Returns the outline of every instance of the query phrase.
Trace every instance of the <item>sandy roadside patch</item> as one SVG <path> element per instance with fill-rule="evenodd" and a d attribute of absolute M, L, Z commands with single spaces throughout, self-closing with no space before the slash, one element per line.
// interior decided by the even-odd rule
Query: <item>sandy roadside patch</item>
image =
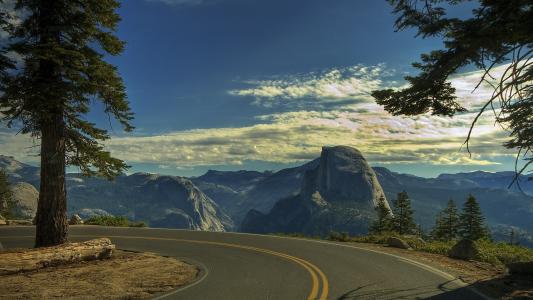
<path fill-rule="evenodd" d="M 170 258 L 148 253 L 138 253 L 117 250 L 110 259 L 77 263 L 68 265 L 46 268 L 35 271 L 9 275 L 0 276 L 0 299 L 48 299 L 52 298 L 71 299 L 142 299 L 149 298 L 158 293 L 166 292 L 187 284 L 195 280 L 199 272 L 198 268 L 189 264 Z"/>

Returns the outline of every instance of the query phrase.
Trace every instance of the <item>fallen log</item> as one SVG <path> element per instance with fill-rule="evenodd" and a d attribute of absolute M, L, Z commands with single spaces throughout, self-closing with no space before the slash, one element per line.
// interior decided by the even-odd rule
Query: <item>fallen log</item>
<path fill-rule="evenodd" d="M 115 246 L 108 238 L 101 238 L 79 243 L 69 243 L 57 246 L 17 251 L 9 252 L 0 252 L 0 275 L 16 274 L 22 272 L 32 271 L 47 267 L 68 264 L 83 261 L 88 261 L 107 258 L 111 256 Z"/>

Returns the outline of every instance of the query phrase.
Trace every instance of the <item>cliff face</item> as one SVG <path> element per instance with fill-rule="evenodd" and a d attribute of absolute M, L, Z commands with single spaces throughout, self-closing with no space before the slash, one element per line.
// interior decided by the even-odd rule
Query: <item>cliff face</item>
<path fill-rule="evenodd" d="M 277 202 L 269 213 L 265 214 L 255 210 L 250 211 L 244 219 L 241 227 L 242 231 L 259 233 L 276 232 L 301 232 L 309 234 L 324 234 L 332 230 L 345 231 L 355 234 L 366 232 L 370 221 L 374 218 L 374 209 L 380 197 L 384 197 L 384 193 L 377 179 L 375 174 L 359 151 L 353 148 L 342 146 L 335 147 L 324 147 L 317 166 L 306 171 L 301 182 L 300 194 L 285 198 Z"/>
<path fill-rule="evenodd" d="M 310 185 L 312 193 L 314 188 L 326 199 L 331 203 L 340 202 L 354 202 L 360 205 L 366 205 L 370 208 L 376 207 L 381 196 L 385 196 L 383 190 L 373 170 L 359 151 L 353 148 L 344 146 L 338 146 L 334 147 L 324 147 L 321 154 L 319 166 L 317 170 L 316 181 Z M 308 193 L 309 191 L 302 191 Z"/>

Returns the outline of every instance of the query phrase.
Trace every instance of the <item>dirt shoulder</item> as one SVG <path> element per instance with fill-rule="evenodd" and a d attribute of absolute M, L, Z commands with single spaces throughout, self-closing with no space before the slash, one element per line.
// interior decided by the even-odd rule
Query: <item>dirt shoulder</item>
<path fill-rule="evenodd" d="M 506 274 L 505 266 L 473 261 L 466 261 L 455 259 L 442 255 L 389 247 L 384 245 L 365 243 L 349 243 L 355 246 L 362 248 L 393 254 L 413 260 L 443 271 L 460 279 L 464 282 L 470 285 L 487 296 L 500 299 L 533 299 L 533 278 L 528 276 L 513 276 Z"/>
<path fill-rule="evenodd" d="M 155 294 L 167 292 L 194 281 L 198 275 L 199 271 L 197 267 L 171 258 L 158 256 L 154 254 L 131 252 L 116 250 L 110 259 L 76 263 L 67 265 L 46 268 L 35 271 L 9 275 L 0 275 L 0 299 L 45 299 L 53 298 L 70 299 L 75 298 L 112 299 L 145 299 L 151 297 Z"/>

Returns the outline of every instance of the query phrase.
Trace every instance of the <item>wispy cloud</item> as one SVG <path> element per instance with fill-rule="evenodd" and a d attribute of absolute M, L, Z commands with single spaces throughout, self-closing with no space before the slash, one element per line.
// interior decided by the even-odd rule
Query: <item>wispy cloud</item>
<path fill-rule="evenodd" d="M 289 75 L 274 79 L 249 81 L 245 82 L 252 87 L 229 91 L 230 94 L 238 96 L 252 96 L 256 98 L 256 104 L 266 106 L 270 106 L 287 103 L 287 101 L 295 101 L 308 98 L 334 101 L 338 100 L 355 99 L 363 101 L 372 101 L 370 94 L 372 91 L 382 87 L 386 84 L 393 84 L 396 82 L 385 82 L 384 79 L 391 76 L 395 70 L 388 70 L 384 64 L 372 66 L 359 65 L 343 68 L 335 68 L 319 72 L 295 75 Z"/>
<path fill-rule="evenodd" d="M 230 128 L 212 128 L 177 131 L 161 135 L 150 135 L 130 137 L 114 137 L 106 143 L 106 147 L 116 156 L 132 164 L 157 164 L 162 169 L 187 169 L 202 166 L 216 166 L 239 165 L 249 161 L 257 161 L 273 163 L 289 163 L 304 162 L 317 157 L 323 145 L 346 145 L 359 148 L 373 164 L 404 164 L 493 166 L 515 154 L 501 146 L 506 137 L 506 133 L 494 125 L 494 118 L 490 113 L 483 116 L 475 130 L 471 148 L 472 156 L 462 147 L 468 128 L 474 117 L 475 111 L 458 115 L 453 118 L 425 115 L 413 117 L 393 117 L 368 98 L 367 92 L 378 87 L 393 84 L 382 79 L 392 72 L 381 65 L 372 67 L 358 66 L 341 70 L 329 70 L 322 74 L 302 76 L 307 79 L 277 79 L 266 85 L 280 88 L 269 94 L 265 88 L 258 86 L 255 91 L 243 89 L 240 94 L 250 93 L 262 101 L 299 101 L 298 95 L 329 95 L 325 102 L 348 97 L 356 97 L 363 100 L 343 102 L 316 111 L 313 106 L 257 116 L 254 125 Z M 452 79 L 462 101 L 473 108 L 486 96 L 471 93 L 479 74 L 469 73 Z M 22 138 L 0 134 L 0 144 L 5 145 L 13 143 L 13 147 L 1 149 L 6 154 L 17 155 L 17 149 L 21 149 Z M 489 91 L 482 87 L 484 93 Z"/>

